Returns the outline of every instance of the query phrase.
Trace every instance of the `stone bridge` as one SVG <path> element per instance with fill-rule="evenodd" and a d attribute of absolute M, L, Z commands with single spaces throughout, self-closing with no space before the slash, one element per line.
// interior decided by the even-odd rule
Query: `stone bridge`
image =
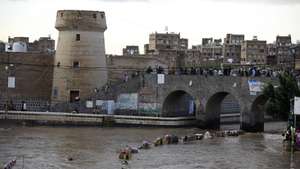
<path fill-rule="evenodd" d="M 91 108 L 86 108 L 86 101 L 93 101 L 95 106 L 98 100 L 102 102 L 114 102 L 114 108 L 113 113 L 119 115 L 146 116 L 167 117 L 187 117 L 197 119 L 192 122 L 201 128 L 216 129 L 220 128 L 220 115 L 222 102 L 227 95 L 231 95 L 236 99 L 239 104 L 240 110 L 240 129 L 252 132 L 259 132 L 264 130 L 264 106 L 268 99 L 259 92 L 250 94 L 248 80 L 254 80 L 265 83 L 270 82 L 274 84 L 278 83 L 277 79 L 264 77 L 245 77 L 223 76 L 214 76 L 186 75 L 164 75 L 164 84 L 158 84 L 158 75 L 154 74 L 145 74 L 116 85 L 110 86 L 106 92 L 100 92 L 95 95 L 80 101 L 78 108 L 79 112 L 87 113 L 108 113 L 104 105 Z M 70 112 L 75 108 L 68 103 L 63 103 L 53 108 L 52 111 Z M 96 110 L 100 112 L 95 112 Z"/>
<path fill-rule="evenodd" d="M 260 92 L 250 94 L 248 80 L 255 80 L 265 83 L 267 82 L 276 83 L 276 80 L 264 77 L 244 77 L 222 76 L 208 76 L 208 77 L 193 75 L 164 75 L 164 84 L 158 84 L 158 75 L 146 75 L 141 78 L 141 87 L 138 93 L 138 97 L 139 109 L 148 104 L 155 105 L 159 115 L 163 117 L 194 116 L 196 117 L 198 126 L 204 128 L 218 129 L 220 126 L 220 121 L 221 103 L 226 96 L 230 94 L 237 100 L 240 106 L 240 128 L 246 131 L 259 132 L 264 130 L 264 106 L 267 100 Z"/>

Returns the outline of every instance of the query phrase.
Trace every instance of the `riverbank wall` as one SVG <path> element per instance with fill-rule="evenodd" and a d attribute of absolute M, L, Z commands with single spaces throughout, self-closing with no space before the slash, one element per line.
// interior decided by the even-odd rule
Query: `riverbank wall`
<path fill-rule="evenodd" d="M 162 126 L 175 127 L 196 126 L 197 122 L 195 117 L 176 117 L 172 118 L 158 117 L 136 116 L 109 115 L 103 114 L 81 114 L 73 113 L 51 112 L 38 112 L 16 111 L 10 111 L 8 112 L 0 111 L 0 121 L 13 122 L 28 125 L 32 124 L 32 125 L 36 124 L 41 125 L 63 125 L 86 126 Z"/>

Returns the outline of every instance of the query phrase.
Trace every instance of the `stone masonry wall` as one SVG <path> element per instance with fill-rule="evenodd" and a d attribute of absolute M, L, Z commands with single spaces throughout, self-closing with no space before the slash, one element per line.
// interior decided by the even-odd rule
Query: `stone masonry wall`
<path fill-rule="evenodd" d="M 2 108 L 7 99 L 13 101 L 17 110 L 18 106 L 19 108 L 22 101 L 27 101 L 28 105 L 32 105 L 32 107 L 37 107 L 41 104 L 45 105 L 47 101 L 50 101 L 52 85 L 53 69 L 53 54 L 43 53 L 29 52 L 27 53 L 0 53 L 0 109 Z M 11 76 L 15 77 L 15 88 L 7 88 L 7 82 L 8 84 L 7 76 Z M 5 68 L 7 65 L 9 68 L 7 71 Z M 36 108 L 32 109 L 36 111 Z"/>

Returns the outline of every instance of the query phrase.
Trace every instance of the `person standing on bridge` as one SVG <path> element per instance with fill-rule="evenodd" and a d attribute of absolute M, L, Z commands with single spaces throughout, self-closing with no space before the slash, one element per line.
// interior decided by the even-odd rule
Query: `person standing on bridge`
<path fill-rule="evenodd" d="M 204 69 L 203 72 L 204 75 L 207 79 L 207 75 L 208 73 L 206 69 Z"/>
<path fill-rule="evenodd" d="M 252 68 L 251 71 L 251 76 L 254 77 L 255 77 L 256 73 L 256 72 L 255 68 Z"/>

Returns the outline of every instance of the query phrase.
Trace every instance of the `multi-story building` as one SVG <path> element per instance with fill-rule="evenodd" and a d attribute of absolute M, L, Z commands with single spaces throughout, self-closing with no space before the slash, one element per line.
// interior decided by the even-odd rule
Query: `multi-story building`
<path fill-rule="evenodd" d="M 178 48 L 182 50 L 184 50 L 188 49 L 188 39 L 186 38 L 181 38 L 179 41 L 179 47 Z"/>
<path fill-rule="evenodd" d="M 146 54 L 151 53 L 149 49 L 149 44 L 144 44 L 144 54 Z"/>
<path fill-rule="evenodd" d="M 8 41 L 8 45 L 7 43 L 6 51 L 11 52 L 53 52 L 55 49 L 55 40 L 51 39 L 51 37 L 40 37 L 39 40 L 35 40 L 34 42 L 29 42 L 29 38 L 27 37 L 16 37 L 10 38 L 9 36 Z"/>
<path fill-rule="evenodd" d="M 244 35 L 242 34 L 227 34 L 225 40 L 224 38 L 224 43 L 229 44 L 241 44 L 244 40 Z"/>
<path fill-rule="evenodd" d="M 277 56 L 276 58 L 277 52 L 277 48 L 275 43 L 269 43 L 271 44 L 267 44 L 267 55 L 266 60 L 267 58 L 266 64 L 271 65 L 276 65 L 277 63 Z"/>
<path fill-rule="evenodd" d="M 7 42 L 5 51 L 8 52 L 19 52 L 17 53 L 21 52 L 23 53 L 28 51 L 29 42 L 29 38 L 27 37 L 16 37 L 12 38 L 8 37 L 8 44 Z"/>
<path fill-rule="evenodd" d="M 43 52 L 54 51 L 55 49 L 55 40 L 51 39 L 51 37 L 40 37 L 39 40 L 35 40 L 34 42 L 30 43 L 29 44 L 29 51 L 38 51 Z"/>
<path fill-rule="evenodd" d="M 201 54 L 201 51 L 196 49 L 190 49 L 185 52 L 185 56 L 183 60 L 184 60 L 184 67 L 196 67 L 200 65 L 202 62 L 203 64 L 203 58 Z"/>
<path fill-rule="evenodd" d="M 177 50 L 181 50 L 188 49 L 188 39 L 184 39 L 180 38 L 180 34 L 172 33 L 153 33 L 149 35 L 149 46 L 148 51 L 156 51 L 168 49 Z"/>
<path fill-rule="evenodd" d="M 240 34 L 227 34 L 225 39 L 224 37 L 223 50 L 224 62 L 236 63 L 240 63 L 241 53 L 241 44 L 244 40 L 244 35 Z"/>
<path fill-rule="evenodd" d="M 266 64 L 267 62 L 267 48 L 266 41 L 258 40 L 257 37 L 254 37 L 253 40 L 247 40 L 242 43 L 241 50 L 241 63 L 244 64 Z"/>
<path fill-rule="evenodd" d="M 204 46 L 211 45 L 209 44 L 213 43 L 213 38 L 212 37 L 210 38 L 202 38 L 202 45 Z"/>
<path fill-rule="evenodd" d="M 294 59 L 291 50 L 292 44 L 291 39 L 291 35 L 287 35 L 289 36 L 277 36 L 276 39 L 276 50 L 277 64 L 287 67 L 293 67 L 294 63 Z"/>
<path fill-rule="evenodd" d="M 221 39 L 205 38 L 203 38 L 202 41 L 202 45 L 200 45 L 192 46 L 192 49 L 195 50 L 199 50 L 201 54 L 202 61 L 215 60 L 222 59 L 223 47 L 221 43 L 222 42 Z"/>
<path fill-rule="evenodd" d="M 29 37 L 12 37 L 14 38 L 8 37 L 8 43 L 13 44 L 11 43 L 19 42 L 23 42 L 27 44 L 29 44 Z"/>
<path fill-rule="evenodd" d="M 126 46 L 126 48 L 123 48 L 123 55 L 130 56 L 135 56 L 139 55 L 139 46 Z"/>
<path fill-rule="evenodd" d="M 296 70 L 300 71 L 300 43 L 298 44 L 296 44 L 296 45 L 292 47 L 292 53 L 295 59 L 295 70 Z"/>
<path fill-rule="evenodd" d="M 214 39 L 214 43 L 218 45 L 222 45 L 222 39 Z"/>

